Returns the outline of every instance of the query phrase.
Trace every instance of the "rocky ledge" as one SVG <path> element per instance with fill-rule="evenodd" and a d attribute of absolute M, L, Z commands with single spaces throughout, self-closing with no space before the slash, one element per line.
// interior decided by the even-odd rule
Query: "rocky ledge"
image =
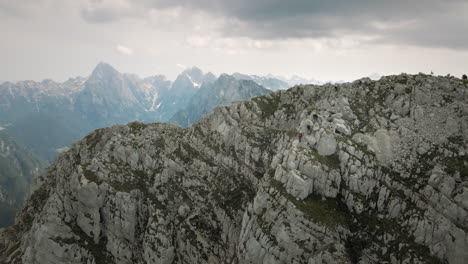
<path fill-rule="evenodd" d="M 0 263 L 318 263 L 468 263 L 468 83 L 456 78 L 401 74 L 372 81 L 366 78 L 340 85 L 301 86 L 219 108 L 199 122 L 186 129 L 167 124 L 144 124 L 136 122 L 94 131 L 66 152 L 61 154 L 45 175 L 38 179 L 39 184 L 16 219 L 15 225 L 0 231 Z M 297 134 L 300 130 L 304 135 L 299 141 Z"/>

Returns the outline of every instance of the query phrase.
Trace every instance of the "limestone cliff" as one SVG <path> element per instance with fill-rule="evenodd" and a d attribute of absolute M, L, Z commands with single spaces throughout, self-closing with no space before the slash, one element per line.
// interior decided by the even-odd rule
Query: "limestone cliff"
<path fill-rule="evenodd" d="M 468 85 L 458 78 L 403 74 L 385 77 L 378 81 L 363 79 L 342 85 L 300 86 L 216 109 L 214 113 L 186 129 L 167 124 L 150 124 L 134 123 L 95 131 L 58 157 L 17 217 L 15 225 L 0 232 L 0 263 L 324 263 L 468 263 L 468 173 L 467 150 L 468 128 Z M 296 134 L 300 129 L 304 136 L 299 141 Z"/>

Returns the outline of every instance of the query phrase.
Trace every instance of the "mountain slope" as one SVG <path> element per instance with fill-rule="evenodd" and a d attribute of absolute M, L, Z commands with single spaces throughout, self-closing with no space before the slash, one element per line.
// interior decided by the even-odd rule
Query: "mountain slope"
<path fill-rule="evenodd" d="M 33 177 L 37 176 L 46 165 L 45 161 L 41 160 L 29 151 L 20 145 L 12 138 L 8 135 L 0 131 L 0 228 L 13 224 L 16 211 L 23 205 L 23 202 L 29 190 L 29 185 Z"/>
<path fill-rule="evenodd" d="M 19 215 L 15 225 L 0 232 L 0 262 L 11 263 L 304 263 L 466 263 L 468 243 L 468 165 L 466 157 L 468 134 L 468 86 L 457 78 L 420 75 L 385 76 L 375 82 L 367 78 L 341 85 L 301 86 L 219 108 L 198 123 L 185 129 L 167 124 L 142 124 L 137 122 L 95 131 L 61 155 L 50 168 L 42 186 L 35 191 Z M 299 129 L 305 135 L 299 140 L 296 135 Z"/>
<path fill-rule="evenodd" d="M 170 122 L 185 127 L 200 120 L 202 116 L 211 112 L 216 107 L 222 105 L 226 105 L 234 101 L 243 100 L 247 100 L 254 97 L 270 93 L 270 91 L 252 81 L 244 80 L 237 80 L 232 76 L 223 73 L 215 82 L 209 83 L 204 83 L 201 87 L 190 99 L 185 109 L 178 112 L 168 121 Z"/>

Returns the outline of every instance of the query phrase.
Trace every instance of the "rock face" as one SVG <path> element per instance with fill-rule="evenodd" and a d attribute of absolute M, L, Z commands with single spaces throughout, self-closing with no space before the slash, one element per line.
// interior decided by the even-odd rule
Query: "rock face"
<path fill-rule="evenodd" d="M 134 123 L 95 131 L 60 155 L 17 217 L 15 225 L 0 232 L 0 263 L 321 263 L 468 263 L 468 166 L 467 155 L 468 123 L 468 86 L 459 79 L 419 75 L 384 76 L 377 82 L 367 78 L 341 85 L 301 86 L 215 109 L 214 113 L 186 129 L 167 124 L 150 124 Z M 301 141 L 296 137 L 298 130 L 304 132 Z"/>

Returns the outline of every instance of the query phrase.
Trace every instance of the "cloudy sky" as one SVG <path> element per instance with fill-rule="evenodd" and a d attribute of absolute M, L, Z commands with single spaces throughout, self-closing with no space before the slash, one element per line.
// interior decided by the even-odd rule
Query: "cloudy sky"
<path fill-rule="evenodd" d="M 468 0 L 394 0 L 390 1 L 370 0 L 194 0 L 0 0 L 0 30 L 2 38 L 0 42 L 0 80 L 10 81 L 26 79 L 41 80 L 47 78 L 62 81 L 69 77 L 89 75 L 96 64 L 102 60 L 109 63 L 122 72 L 136 73 L 141 76 L 164 74 L 173 79 L 184 67 L 196 65 L 206 71 L 217 73 L 239 72 L 253 74 L 299 75 L 320 80 L 350 80 L 376 73 L 382 74 L 432 72 L 444 75 L 448 73 L 458 76 L 468 72 Z"/>

